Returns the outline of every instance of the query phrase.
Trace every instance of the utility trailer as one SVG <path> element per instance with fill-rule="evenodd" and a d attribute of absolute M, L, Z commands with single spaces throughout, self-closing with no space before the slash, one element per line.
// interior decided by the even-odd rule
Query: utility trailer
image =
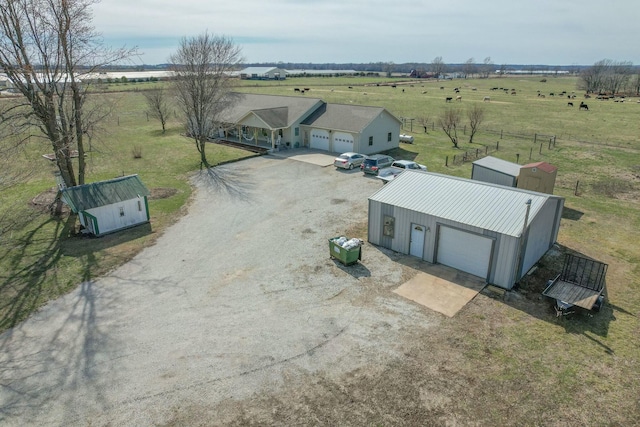
<path fill-rule="evenodd" d="M 547 286 L 542 294 L 555 300 L 555 308 L 557 316 L 567 315 L 574 312 L 576 307 L 591 311 L 599 311 L 606 297 L 605 280 L 608 265 L 598 261 L 573 255 L 567 253 L 562 272 L 553 279 L 548 281 Z"/>

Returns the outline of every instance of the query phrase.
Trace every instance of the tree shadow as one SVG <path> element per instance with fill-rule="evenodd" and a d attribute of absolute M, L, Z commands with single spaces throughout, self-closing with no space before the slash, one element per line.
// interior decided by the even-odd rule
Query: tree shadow
<path fill-rule="evenodd" d="M 252 190 L 256 187 L 250 176 L 241 169 L 234 163 L 217 166 L 205 168 L 199 171 L 193 179 L 195 184 L 202 188 L 227 195 L 234 199 L 245 202 L 251 202 L 252 198 Z"/>
<path fill-rule="evenodd" d="M 59 295 L 61 290 L 70 287 L 64 272 L 60 271 L 59 260 L 64 256 L 69 242 L 77 238 L 74 233 L 77 218 L 72 215 L 65 218 L 52 217 L 24 235 L 10 250 L 1 255 L 9 259 L 10 270 L 1 278 L 0 293 L 9 296 L 2 301 L 0 327 L 5 332 L 0 335 L 0 399 L 0 420 L 6 417 L 22 417 L 29 413 L 34 413 L 49 405 L 59 405 L 59 390 L 79 383 L 82 378 L 93 378 L 96 365 L 96 352 L 98 348 L 110 348 L 108 339 L 97 325 L 96 292 L 93 273 L 97 268 L 98 262 L 94 251 L 85 249 L 81 257 L 78 253 L 77 262 L 82 263 L 81 283 L 75 291 L 43 307 L 50 299 Z M 47 336 L 39 335 L 38 323 L 44 320 L 55 325 L 55 332 Z M 105 401 L 102 389 L 94 388 L 93 402 L 98 405 Z M 73 418 L 75 411 L 74 402 L 64 402 L 65 416 Z M 43 247 L 34 256 L 26 258 L 33 250 L 33 244 Z M 30 314 L 33 318 L 30 322 L 20 323 Z M 42 234 L 53 223 L 52 233 Z M 69 310 L 60 313 L 60 305 Z"/>

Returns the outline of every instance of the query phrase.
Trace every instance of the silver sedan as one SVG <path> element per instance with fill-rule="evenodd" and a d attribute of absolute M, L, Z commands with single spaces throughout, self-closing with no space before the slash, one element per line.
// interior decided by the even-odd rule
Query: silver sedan
<path fill-rule="evenodd" d="M 334 163 L 335 168 L 351 169 L 350 170 L 361 165 L 366 157 L 365 155 L 353 152 L 348 152 L 342 154 L 336 158 L 335 157 Z"/>

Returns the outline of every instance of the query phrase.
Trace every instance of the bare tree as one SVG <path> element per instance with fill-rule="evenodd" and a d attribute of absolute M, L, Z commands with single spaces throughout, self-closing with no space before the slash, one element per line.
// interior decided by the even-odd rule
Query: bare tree
<path fill-rule="evenodd" d="M 385 74 L 386 77 L 388 78 L 392 77 L 393 73 L 395 69 L 395 65 L 394 62 L 390 61 L 391 62 L 384 63 L 383 66 L 383 70 Z"/>
<path fill-rule="evenodd" d="M 164 88 L 161 87 L 149 90 L 143 92 L 147 105 L 147 112 L 151 117 L 160 121 L 162 128 L 162 133 L 164 134 L 166 130 L 166 124 L 170 114 L 170 107 L 167 94 Z"/>
<path fill-rule="evenodd" d="M 633 71 L 631 62 L 622 61 L 620 62 L 610 62 L 610 68 L 605 78 L 605 86 L 607 91 L 614 95 L 626 86 L 632 75 Z"/>
<path fill-rule="evenodd" d="M 229 106 L 233 98 L 230 89 L 230 72 L 236 69 L 242 60 L 240 48 L 234 44 L 232 40 L 224 36 L 216 36 L 206 32 L 197 36 L 182 39 L 178 51 L 171 56 L 170 60 L 175 77 L 174 83 L 177 94 L 177 100 L 183 110 L 186 132 L 194 141 L 197 149 L 200 154 L 201 165 L 208 168 L 209 164 L 206 157 L 206 144 L 210 137 L 214 136 L 221 125 L 220 115 L 223 110 Z"/>
<path fill-rule="evenodd" d="M 431 64 L 431 71 L 432 71 L 438 80 L 446 71 L 446 66 L 441 56 L 437 56 L 439 57 L 434 58 Z"/>
<path fill-rule="evenodd" d="M 90 81 L 87 77 L 103 66 L 115 63 L 132 55 L 135 50 L 119 49 L 113 50 L 103 47 L 100 38 L 91 25 L 92 18 L 91 7 L 97 0 L 25 0 L 17 1 L 5 0 L 0 2 L 0 67 L 14 88 L 23 95 L 23 104 L 26 108 L 13 110 L 22 114 L 11 115 L 11 119 L 26 122 L 48 139 L 56 157 L 56 163 L 65 184 L 71 186 L 85 183 L 85 156 L 84 136 L 96 128 L 94 122 L 104 116 L 95 112 L 88 115 L 85 109 Z M 75 153 L 78 158 L 78 170 L 76 175 L 72 159 Z"/>
<path fill-rule="evenodd" d="M 430 116 L 426 115 L 422 115 L 417 118 L 418 123 L 424 128 L 424 132 L 427 133 L 428 129 L 428 125 L 430 120 Z"/>
<path fill-rule="evenodd" d="M 477 71 L 477 67 L 475 63 L 474 57 L 470 58 L 463 64 L 462 68 L 465 80 L 468 77 L 472 77 Z"/>
<path fill-rule="evenodd" d="M 460 123 L 461 113 L 459 109 L 455 108 L 447 108 L 442 114 L 439 118 L 439 124 L 442 129 L 449 138 L 453 144 L 456 149 L 458 146 L 457 129 Z"/>
<path fill-rule="evenodd" d="M 468 120 L 469 118 L 470 132 L 469 139 L 469 143 L 473 143 L 473 139 L 477 132 L 478 132 L 479 128 L 484 120 L 485 112 L 484 108 L 478 104 L 474 104 L 466 111 Z"/>
<path fill-rule="evenodd" d="M 494 67 L 494 65 L 491 59 L 491 57 L 486 57 L 484 60 L 481 73 L 483 78 L 488 78 L 493 71 Z"/>

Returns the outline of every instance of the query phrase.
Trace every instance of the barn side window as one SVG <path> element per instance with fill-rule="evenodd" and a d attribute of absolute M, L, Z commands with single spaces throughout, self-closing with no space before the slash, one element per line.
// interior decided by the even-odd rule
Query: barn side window
<path fill-rule="evenodd" d="M 369 146 L 371 146 L 373 145 L 373 136 L 369 136 L 369 142 L 368 140 Z"/>
<path fill-rule="evenodd" d="M 120 207 L 119 210 L 120 215 L 121 217 L 125 216 L 124 209 L 124 207 Z"/>
<path fill-rule="evenodd" d="M 392 140 L 392 134 L 390 131 L 387 136 L 388 143 L 389 142 L 393 141 Z"/>
<path fill-rule="evenodd" d="M 141 213 L 142 209 L 142 201 L 140 200 L 138 200 L 138 209 Z"/>
<path fill-rule="evenodd" d="M 395 218 L 391 216 L 385 215 L 384 214 L 383 221 L 383 236 L 394 238 L 395 222 Z"/>

